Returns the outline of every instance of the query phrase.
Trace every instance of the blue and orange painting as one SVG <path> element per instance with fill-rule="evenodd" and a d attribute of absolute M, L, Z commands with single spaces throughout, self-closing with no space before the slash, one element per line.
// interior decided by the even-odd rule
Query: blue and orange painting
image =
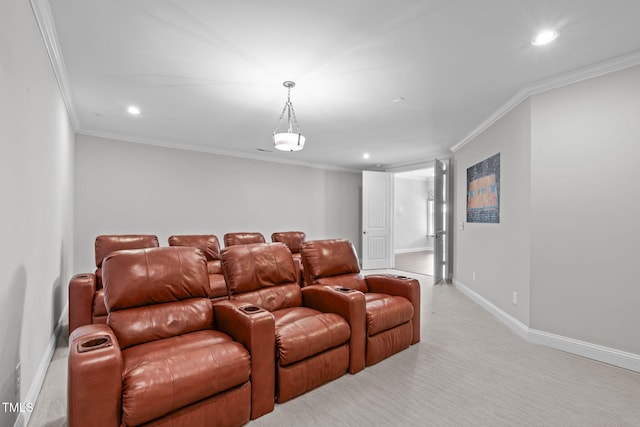
<path fill-rule="evenodd" d="M 500 153 L 499 153 L 467 169 L 467 222 L 472 223 L 500 223 Z"/>

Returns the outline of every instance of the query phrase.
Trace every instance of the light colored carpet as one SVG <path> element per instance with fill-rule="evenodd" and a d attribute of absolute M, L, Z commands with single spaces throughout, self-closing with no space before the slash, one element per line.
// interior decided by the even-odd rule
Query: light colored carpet
<path fill-rule="evenodd" d="M 420 343 L 355 375 L 347 375 L 284 404 L 277 404 L 273 412 L 249 423 L 250 427 L 275 426 L 640 426 L 640 374 L 541 346 L 530 344 L 515 335 L 505 326 L 450 285 L 433 285 L 430 276 L 413 275 L 421 280 L 422 289 L 422 334 Z M 66 348 L 59 345 L 29 425 L 53 427 L 64 425 L 66 393 Z"/>

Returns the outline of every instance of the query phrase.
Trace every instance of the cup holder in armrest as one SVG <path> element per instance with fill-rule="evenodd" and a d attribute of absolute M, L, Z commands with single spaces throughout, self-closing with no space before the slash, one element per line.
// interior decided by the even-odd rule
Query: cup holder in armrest
<path fill-rule="evenodd" d="M 86 279 L 91 278 L 91 274 L 78 274 L 73 277 L 76 279 Z"/>
<path fill-rule="evenodd" d="M 253 305 L 249 305 L 241 307 L 240 306 L 240 310 L 248 314 L 251 314 L 263 311 L 265 310 L 261 308 L 261 307 Z"/>
<path fill-rule="evenodd" d="M 84 340 L 78 343 L 78 352 L 81 353 L 108 347 L 112 345 L 111 338 L 105 334 L 104 336 L 100 336 Z"/>
<path fill-rule="evenodd" d="M 348 293 L 355 292 L 355 290 L 350 288 L 342 287 L 335 287 L 334 289 L 339 292 L 344 293 Z"/>
<path fill-rule="evenodd" d="M 394 275 L 391 277 L 397 278 L 395 279 L 411 280 L 411 278 L 407 276 L 401 275 Z"/>

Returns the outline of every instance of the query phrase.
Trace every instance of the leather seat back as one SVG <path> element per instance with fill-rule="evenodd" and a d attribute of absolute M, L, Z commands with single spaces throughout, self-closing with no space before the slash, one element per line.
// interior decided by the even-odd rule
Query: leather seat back
<path fill-rule="evenodd" d="M 163 247 L 112 252 L 103 262 L 103 275 L 105 291 L 105 303 L 109 314 L 107 322 L 114 332 L 122 349 L 139 344 L 197 331 L 213 328 L 213 311 L 208 295 L 209 286 L 205 256 L 199 249 L 188 247 Z"/>
<path fill-rule="evenodd" d="M 220 245 L 217 236 L 212 234 L 210 235 L 171 235 L 168 240 L 169 246 L 180 246 L 195 247 L 202 250 L 204 253 L 207 261 L 208 273 L 210 274 L 222 274 L 222 269 L 220 257 Z"/>
<path fill-rule="evenodd" d="M 291 253 L 284 243 L 258 243 L 252 244 L 226 247 L 221 253 L 223 269 L 229 292 L 233 300 L 246 301 L 260 306 L 269 311 L 274 311 L 286 308 L 300 306 L 302 302 L 301 291 L 297 282 L 297 273 Z"/>
<path fill-rule="evenodd" d="M 225 234 L 223 238 L 225 247 L 228 247 L 238 245 L 242 245 L 256 243 L 265 243 L 266 241 L 262 233 L 256 232 L 235 232 Z"/>
<path fill-rule="evenodd" d="M 217 236 L 212 234 L 210 235 L 173 235 L 169 237 L 168 242 L 170 246 L 180 246 L 195 247 L 200 249 L 204 252 L 207 262 L 216 261 L 220 261 L 220 245 Z"/>
<path fill-rule="evenodd" d="M 285 243 L 292 253 L 293 254 L 300 253 L 301 244 L 305 241 L 306 235 L 304 232 L 296 231 L 290 231 L 286 232 L 276 232 L 271 235 L 272 242 L 280 242 Z"/>
<path fill-rule="evenodd" d="M 95 244 L 95 261 L 97 269 L 96 274 L 97 285 L 98 289 L 102 287 L 102 266 L 104 258 L 111 253 L 118 250 L 141 249 L 155 247 L 159 247 L 159 242 L 156 235 L 148 235 L 137 234 L 133 235 L 100 235 L 96 237 Z"/>
<path fill-rule="evenodd" d="M 358 259 L 354 246 L 349 240 L 341 239 L 333 239 L 331 240 L 318 240 L 306 241 L 301 244 L 301 251 L 305 277 L 306 285 L 319 284 L 331 284 L 339 277 L 340 283 L 350 288 L 364 292 L 368 292 L 368 288 L 365 280 L 360 271 Z"/>

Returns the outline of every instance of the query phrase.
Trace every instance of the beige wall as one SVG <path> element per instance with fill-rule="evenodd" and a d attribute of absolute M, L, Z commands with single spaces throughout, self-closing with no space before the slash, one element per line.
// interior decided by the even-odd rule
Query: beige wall
<path fill-rule="evenodd" d="M 48 362 L 47 355 L 54 331 L 67 303 L 67 283 L 72 273 L 73 233 L 73 154 L 74 136 L 58 86 L 28 1 L 4 0 L 0 4 L 0 191 L 0 232 L 3 242 L 0 249 L 0 402 L 34 403 L 38 390 L 38 375 L 42 381 Z M 13 426 L 18 415 L 0 410 L 0 426 Z M 15 394 L 15 367 L 21 363 L 21 384 L 19 395 Z"/>
<path fill-rule="evenodd" d="M 454 161 L 454 278 L 493 303 L 500 309 L 525 324 L 529 324 L 529 292 L 530 256 L 529 250 L 530 234 L 530 175 L 529 171 L 530 133 L 530 103 L 525 101 L 455 154 Z M 466 223 L 466 178 L 467 168 L 498 153 L 501 155 L 501 184 L 500 203 L 501 215 L 499 224 Z M 512 303 L 513 291 L 518 293 L 518 305 Z M 460 223 L 464 223 L 464 230 L 459 229 Z"/>
<path fill-rule="evenodd" d="M 532 222 L 531 327 L 537 329 L 640 355 L 640 337 L 638 333 L 640 322 L 640 287 L 638 281 L 640 197 L 637 190 L 637 170 L 640 157 L 640 66 L 630 68 L 532 97 Z"/>
<path fill-rule="evenodd" d="M 161 245 L 166 246 L 170 234 L 213 233 L 221 239 L 226 232 L 239 231 L 261 231 L 269 242 L 271 233 L 276 231 L 299 230 L 306 232 L 309 240 L 338 237 L 350 239 L 359 248 L 361 173 L 356 173 L 297 166 L 152 146 L 82 135 L 78 135 L 76 146 L 76 212 L 75 231 L 76 246 L 75 271 L 90 271 L 95 269 L 93 244 L 97 234 L 148 233 L 158 235 Z"/>
<path fill-rule="evenodd" d="M 542 339 L 551 345 L 606 359 L 600 348 L 632 354 L 626 359 L 636 366 L 640 348 L 637 327 L 640 323 L 640 288 L 637 284 L 637 276 L 640 199 L 636 194 L 636 167 L 640 153 L 640 65 L 532 96 L 494 124 L 455 154 L 455 279 L 535 333 L 534 341 Z M 501 152 L 501 224 L 466 224 L 463 232 L 457 225 L 465 220 L 466 168 L 498 152 Z M 512 291 L 519 293 L 518 306 L 511 303 Z"/>

